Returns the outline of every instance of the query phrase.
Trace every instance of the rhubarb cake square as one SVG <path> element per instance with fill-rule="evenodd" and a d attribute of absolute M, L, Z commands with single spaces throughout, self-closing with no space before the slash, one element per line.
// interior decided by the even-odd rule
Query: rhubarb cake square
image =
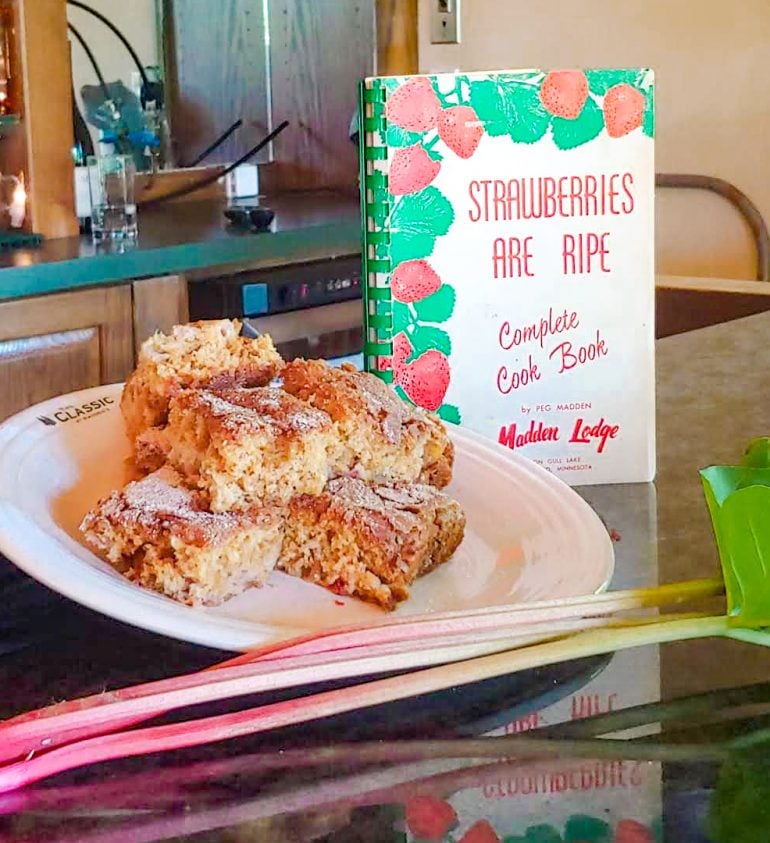
<path fill-rule="evenodd" d="M 185 390 L 171 398 L 168 425 L 165 431 L 168 463 L 183 475 L 191 485 L 207 494 L 212 511 L 224 512 L 264 503 L 284 503 L 298 494 L 320 494 L 328 480 L 328 455 L 335 444 L 335 430 L 328 415 L 277 388 L 267 387 L 251 389 L 232 387 L 218 390 Z"/>
<path fill-rule="evenodd" d="M 260 386 L 268 384 L 279 372 L 283 363 L 269 336 L 264 335 L 253 339 L 240 335 L 240 323 L 236 320 L 213 320 L 175 326 L 169 334 L 157 333 L 144 342 L 139 353 L 136 368 L 128 378 L 122 394 L 121 407 L 131 444 L 146 430 L 164 425 L 167 419 L 169 402 L 172 395 L 183 388 L 227 386 L 231 385 Z"/>
<path fill-rule="evenodd" d="M 85 517 L 80 528 L 90 546 L 132 581 L 188 605 L 216 605 L 252 586 L 264 584 L 275 565 L 282 541 L 282 512 L 276 508 L 254 508 L 236 513 L 219 514 L 208 511 L 202 495 L 185 487 L 180 476 L 168 467 L 164 468 L 105 497 Z"/>
<path fill-rule="evenodd" d="M 351 595 L 390 609 L 409 597 L 409 587 L 415 579 L 448 560 L 462 541 L 466 520 L 459 504 L 432 486 L 423 484 L 375 485 L 354 477 L 342 477 L 330 481 L 321 496 L 298 496 L 288 504 L 284 540 L 278 566 L 283 571 L 329 588 L 337 593 Z"/>
<path fill-rule="evenodd" d="M 388 385 L 372 374 L 361 372 L 348 363 L 337 369 L 320 360 L 298 360 L 287 363 L 282 372 L 284 390 L 328 414 L 334 422 L 338 440 L 337 447 L 331 456 L 333 476 L 352 473 L 364 480 L 381 483 L 412 482 L 426 483 L 442 488 L 451 481 L 454 453 L 453 446 L 440 420 L 402 401 Z"/>

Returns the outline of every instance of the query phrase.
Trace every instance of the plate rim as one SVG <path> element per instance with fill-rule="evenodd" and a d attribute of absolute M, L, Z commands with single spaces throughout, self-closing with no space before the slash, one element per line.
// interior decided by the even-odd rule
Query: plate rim
<path fill-rule="evenodd" d="M 7 513 L 14 508 L 9 496 L 0 493 L 0 551 L 13 565 L 44 586 L 78 604 L 109 618 L 136 628 L 167 636 L 174 639 L 215 649 L 239 652 L 261 645 L 253 640 L 258 634 L 278 630 L 275 626 L 237 618 L 217 616 L 216 622 L 222 629 L 226 627 L 231 640 L 229 644 L 212 643 L 209 625 L 200 623 L 201 609 L 178 604 L 150 591 L 136 586 L 130 600 L 121 588 L 120 599 L 109 603 L 107 608 L 98 600 L 100 590 L 72 588 L 66 578 L 57 578 L 53 569 L 35 560 L 34 553 L 6 529 Z M 602 550 L 604 579 L 591 593 L 601 593 L 608 588 L 615 571 L 615 554 L 611 538 L 599 516 L 586 500 L 556 475 L 524 456 L 508 449 L 501 451 L 500 446 L 488 437 L 462 426 L 446 425 L 455 447 L 466 441 L 484 452 L 484 456 L 498 461 L 501 456 L 548 487 L 562 499 L 566 495 L 585 516 L 585 527 L 596 534 L 597 550 Z M 94 394 L 120 395 L 124 381 L 77 390 L 52 397 L 22 410 L 0 423 L 0 470 L 5 449 L 48 409 L 63 402 L 68 404 L 87 401 Z M 308 630 L 294 627 L 283 627 L 281 636 L 270 641 L 287 640 L 295 635 L 307 634 Z M 58 538 L 38 526 L 36 530 L 65 553 L 71 554 Z M 144 618 L 155 599 L 159 601 L 157 609 Z M 131 617 L 131 609 L 138 610 L 141 618 Z M 374 625 L 388 626 L 388 620 Z M 409 616 L 416 619 L 426 615 Z"/>

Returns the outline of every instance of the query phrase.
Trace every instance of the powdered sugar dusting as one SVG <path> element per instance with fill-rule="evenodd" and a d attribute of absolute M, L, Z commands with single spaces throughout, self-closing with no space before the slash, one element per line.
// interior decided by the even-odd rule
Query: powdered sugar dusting
<path fill-rule="evenodd" d="M 172 469 L 164 467 L 142 479 L 128 484 L 122 493 L 114 493 L 99 507 L 101 514 L 109 519 L 115 519 L 125 524 L 136 523 L 147 529 L 168 530 L 188 542 L 198 544 L 215 544 L 238 530 L 252 526 L 260 520 L 268 521 L 273 516 L 269 510 L 246 513 L 211 513 L 205 507 L 204 502 L 199 494 L 183 486 L 181 477 Z"/>
<path fill-rule="evenodd" d="M 344 364 L 337 369 L 320 360 L 294 360 L 287 365 L 283 372 L 285 388 L 289 391 L 329 412 L 335 418 L 365 413 L 380 429 L 387 442 L 397 445 L 413 425 L 424 425 L 427 420 L 422 411 L 407 404 L 386 384 L 374 375 L 360 371 L 350 364 Z"/>
<path fill-rule="evenodd" d="M 234 432 L 268 432 L 273 435 L 292 433 L 299 434 L 326 430 L 331 427 L 331 420 L 327 414 L 274 387 L 266 387 L 250 389 L 235 387 L 215 391 L 203 390 L 190 395 L 190 401 L 206 407 L 225 429 Z"/>
<path fill-rule="evenodd" d="M 371 485 L 357 478 L 347 476 L 331 480 L 327 485 L 327 491 L 345 505 L 381 512 L 386 511 L 391 513 L 397 510 L 413 511 L 423 505 L 443 497 L 441 493 L 429 486 L 418 484 L 407 484 L 392 486 Z"/>
<path fill-rule="evenodd" d="M 168 467 L 163 467 L 145 478 L 128 484 L 124 490 L 125 503 L 131 508 L 145 512 L 160 513 L 182 516 L 195 510 L 195 494 L 182 486 L 182 480 L 174 470 Z"/>

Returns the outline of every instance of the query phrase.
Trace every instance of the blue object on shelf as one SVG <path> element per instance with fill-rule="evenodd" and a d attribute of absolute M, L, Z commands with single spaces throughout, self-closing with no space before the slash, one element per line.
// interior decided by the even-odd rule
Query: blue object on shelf
<path fill-rule="evenodd" d="M 242 288 L 242 294 L 243 312 L 245 316 L 252 316 L 261 315 L 267 313 L 269 308 L 267 284 L 263 283 L 246 284 Z"/>

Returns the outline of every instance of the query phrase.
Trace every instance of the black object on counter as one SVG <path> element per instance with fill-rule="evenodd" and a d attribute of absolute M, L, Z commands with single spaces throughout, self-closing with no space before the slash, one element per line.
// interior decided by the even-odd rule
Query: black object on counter
<path fill-rule="evenodd" d="M 240 205 L 228 208 L 224 211 L 224 215 L 233 227 L 256 232 L 263 232 L 268 231 L 276 213 L 270 209 L 259 205 L 254 206 L 246 205 Z"/>

